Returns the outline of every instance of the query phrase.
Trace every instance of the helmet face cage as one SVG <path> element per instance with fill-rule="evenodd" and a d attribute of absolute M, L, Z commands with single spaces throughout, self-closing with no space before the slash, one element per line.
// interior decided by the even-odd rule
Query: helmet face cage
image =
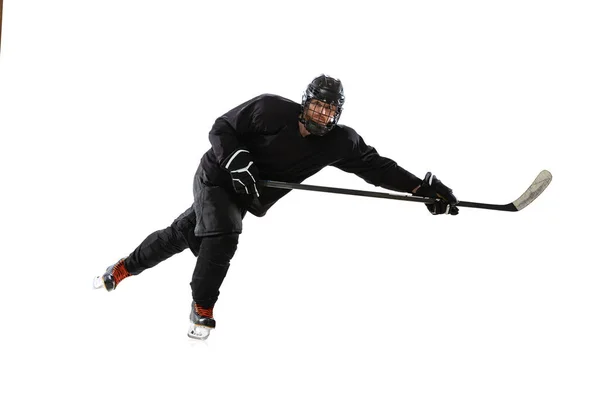
<path fill-rule="evenodd" d="M 340 81 L 325 75 L 321 75 L 313 80 L 304 92 L 302 102 L 300 120 L 311 134 L 322 136 L 333 129 L 337 124 L 340 117 L 345 99 L 342 86 Z M 324 117 L 316 119 L 324 120 L 327 119 L 327 123 L 320 122 L 313 119 L 307 118 L 307 110 L 313 114 L 319 114 Z M 318 100 L 319 102 L 326 103 L 329 107 L 310 107 L 317 104 L 312 100 Z M 330 115 L 332 109 L 336 109 L 334 115 Z M 319 112 L 314 108 L 320 108 Z"/>

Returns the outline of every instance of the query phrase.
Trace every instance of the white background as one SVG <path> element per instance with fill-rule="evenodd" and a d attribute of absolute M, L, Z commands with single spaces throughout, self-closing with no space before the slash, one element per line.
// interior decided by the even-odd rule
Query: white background
<path fill-rule="evenodd" d="M 598 399 L 600 395 L 600 276 L 597 253 L 598 193 L 597 141 L 600 99 L 599 12 L 594 1 L 453 1 L 401 2 L 265 1 L 229 2 L 113 0 L 6 1 L 0 60 L 1 287 L 0 294 L 0 397 L 4 399 L 46 398 L 83 399 L 109 398 L 309 399 Z M 348 101 L 340 122 L 353 127 L 381 153 L 420 177 L 430 170 L 456 191 L 458 199 L 505 204 L 519 196 L 543 168 L 552 171 L 555 181 L 535 203 L 517 214 L 463 208 L 458 217 L 433 217 L 419 204 L 304 192 L 290 193 L 262 219 L 249 216 L 215 313 L 218 326 L 206 344 L 186 337 L 191 296 L 189 282 L 196 259 L 187 251 L 125 282 L 113 293 L 91 290 L 91 278 L 134 249 L 147 234 L 165 227 L 192 203 L 192 178 L 200 158 L 209 146 L 207 133 L 216 117 L 258 93 L 272 92 L 299 102 L 306 84 L 320 72 L 343 80 Z M 309 179 L 307 183 L 380 191 L 356 177 L 331 168 Z"/>

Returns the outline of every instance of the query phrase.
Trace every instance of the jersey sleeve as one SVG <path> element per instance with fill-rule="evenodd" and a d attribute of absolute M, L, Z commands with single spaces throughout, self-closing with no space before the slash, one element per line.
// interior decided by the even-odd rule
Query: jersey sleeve
<path fill-rule="evenodd" d="M 229 156 L 239 149 L 245 148 L 244 139 L 255 130 L 254 123 L 260 110 L 259 104 L 260 100 L 260 96 L 243 103 L 216 119 L 209 133 L 209 140 L 219 165 L 223 166 L 226 162 Z"/>
<path fill-rule="evenodd" d="M 367 145 L 361 136 L 351 129 L 346 127 L 349 131 L 347 147 L 344 157 L 330 165 L 349 173 L 353 173 L 373 185 L 400 192 L 410 192 L 416 187 L 421 184 L 421 180 L 411 173 L 401 167 L 394 161 L 388 158 L 381 156 L 374 147 Z"/>

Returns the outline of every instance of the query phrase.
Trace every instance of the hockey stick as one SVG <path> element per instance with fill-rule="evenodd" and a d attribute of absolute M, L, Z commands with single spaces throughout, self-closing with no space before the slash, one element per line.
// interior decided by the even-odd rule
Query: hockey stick
<path fill-rule="evenodd" d="M 376 192 L 348 189 L 299 184 L 265 180 L 260 183 L 265 187 L 284 189 L 294 189 L 350 195 L 398 200 L 424 203 L 429 204 L 439 200 L 430 198 L 407 195 L 400 195 L 381 192 Z M 544 170 L 538 174 L 534 181 L 526 191 L 516 200 L 510 203 L 503 205 L 490 204 L 464 201 L 459 201 L 457 206 L 462 207 L 507 211 L 515 212 L 523 209 L 537 198 L 548 186 L 552 179 L 551 172 Z"/>

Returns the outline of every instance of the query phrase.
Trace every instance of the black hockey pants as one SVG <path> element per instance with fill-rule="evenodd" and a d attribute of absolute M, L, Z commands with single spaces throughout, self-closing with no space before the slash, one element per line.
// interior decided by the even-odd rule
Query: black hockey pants
<path fill-rule="evenodd" d="M 232 258 L 237 248 L 239 232 L 214 234 L 210 236 L 198 237 L 194 232 L 196 225 L 196 214 L 193 207 L 191 207 L 182 214 L 168 227 L 150 234 L 125 260 L 125 267 L 132 275 L 136 275 L 147 269 L 188 248 L 198 257 L 191 281 L 192 297 L 196 303 L 205 308 L 213 307 L 219 296 L 219 289 L 227 273 Z"/>

